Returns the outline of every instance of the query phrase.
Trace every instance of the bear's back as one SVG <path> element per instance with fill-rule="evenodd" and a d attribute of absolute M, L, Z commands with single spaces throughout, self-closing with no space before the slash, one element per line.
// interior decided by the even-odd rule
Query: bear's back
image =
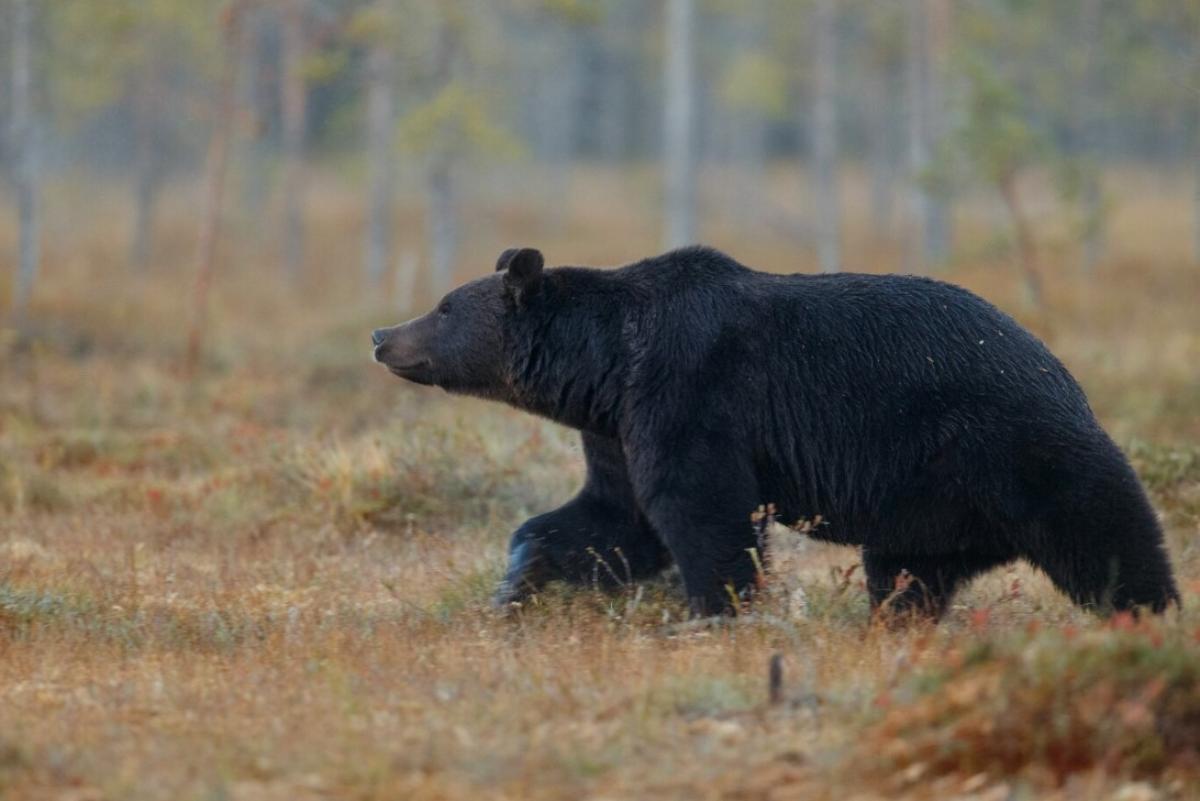
<path fill-rule="evenodd" d="M 670 252 L 608 273 L 642 300 L 633 314 L 650 318 L 646 324 L 632 327 L 643 335 L 634 351 L 658 351 L 663 358 L 646 360 L 655 370 L 669 362 L 700 370 L 717 382 L 726 373 L 736 382 L 747 365 L 795 381 L 824 387 L 823 394 L 846 398 L 892 386 L 891 396 L 939 391 L 1017 407 L 1032 402 L 1039 407 L 1049 397 L 1092 418 L 1082 391 L 1066 369 L 1039 339 L 998 308 L 962 287 L 922 276 L 850 273 L 784 275 L 754 271 L 713 248 L 695 246 Z"/>

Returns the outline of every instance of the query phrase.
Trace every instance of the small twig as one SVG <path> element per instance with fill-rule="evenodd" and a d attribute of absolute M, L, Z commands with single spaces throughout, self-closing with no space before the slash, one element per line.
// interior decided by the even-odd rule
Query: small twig
<path fill-rule="evenodd" d="M 768 693 L 769 705 L 776 706 L 783 702 L 783 655 L 780 653 L 774 653 L 769 660 L 768 685 Z"/>
<path fill-rule="evenodd" d="M 639 607 L 644 595 L 644 585 L 637 585 L 636 589 L 631 599 L 627 602 L 625 612 L 625 619 L 628 620 L 635 614 Z"/>
<path fill-rule="evenodd" d="M 593 584 L 598 587 L 599 583 L 598 576 L 598 570 L 601 565 L 619 587 L 623 587 L 627 586 L 627 582 L 622 581 L 604 558 L 591 546 L 587 546 L 587 552 L 595 558 L 596 563 L 593 567 Z M 628 570 L 628 564 L 626 563 L 627 572 Z M 621 560 L 625 561 L 623 555 Z"/>
<path fill-rule="evenodd" d="M 626 576 L 626 583 L 632 584 L 634 580 L 632 574 L 631 567 L 628 560 L 619 546 L 614 546 L 613 550 L 623 564 Z"/>

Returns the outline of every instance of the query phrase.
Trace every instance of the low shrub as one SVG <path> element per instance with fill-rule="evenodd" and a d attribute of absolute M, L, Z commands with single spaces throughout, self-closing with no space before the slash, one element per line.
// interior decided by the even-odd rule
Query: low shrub
<path fill-rule="evenodd" d="M 1061 783 L 1071 774 L 1095 770 L 1122 776 L 1153 776 L 1172 769 L 1193 771 L 1200 768 L 1200 645 L 1195 637 L 1175 629 L 1166 632 L 1150 624 L 1134 625 L 1128 617 L 1118 616 L 1110 627 L 1076 636 L 1059 632 L 1035 634 L 1000 643 L 979 643 L 964 651 L 953 650 L 937 664 L 917 673 L 905 686 L 879 702 L 887 711 L 863 741 L 874 764 L 902 775 L 987 774 L 998 776 L 1041 772 Z"/>

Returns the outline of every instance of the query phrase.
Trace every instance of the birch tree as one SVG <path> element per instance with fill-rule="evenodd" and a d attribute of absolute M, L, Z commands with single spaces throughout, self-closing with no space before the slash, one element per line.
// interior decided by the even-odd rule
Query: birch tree
<path fill-rule="evenodd" d="M 727 12 L 731 17 L 731 57 L 722 72 L 717 92 L 724 108 L 724 126 L 727 130 L 728 153 L 737 172 L 736 188 L 727 188 L 724 194 L 731 214 L 743 224 L 761 223 L 766 213 L 763 188 L 767 175 L 767 132 L 769 123 L 784 119 L 791 113 L 787 100 L 788 78 L 786 68 L 772 52 L 768 35 L 770 26 L 766 6 L 760 2 L 741 5 Z"/>
<path fill-rule="evenodd" d="M 999 194 L 1009 218 L 1015 243 L 1015 261 L 1022 276 L 1028 300 L 1035 306 L 1042 306 L 1043 284 L 1032 223 L 1020 192 L 1019 179 L 1027 168 L 1045 160 L 1049 145 L 1046 139 L 1029 124 L 1019 93 L 1014 85 L 979 59 L 964 63 L 968 92 L 964 123 L 957 133 L 958 143 L 971 170 Z"/>
<path fill-rule="evenodd" d="M 14 316 L 19 322 L 25 317 L 36 280 L 40 258 L 40 228 L 38 138 L 33 98 L 34 0 L 14 0 L 11 10 L 11 143 L 14 159 L 13 175 L 18 219 L 18 249 L 13 301 Z"/>
<path fill-rule="evenodd" d="M 693 243 L 696 237 L 696 167 L 694 113 L 696 87 L 694 50 L 695 7 L 694 0 L 668 0 L 664 26 L 665 69 L 664 76 L 663 161 L 665 172 L 665 214 L 664 245 L 669 249 Z"/>
<path fill-rule="evenodd" d="M 282 49 L 281 54 L 281 108 L 282 122 L 281 141 L 283 169 L 282 185 L 283 197 L 283 264 L 285 276 L 293 282 L 298 281 L 303 268 L 305 231 L 304 226 L 304 158 L 307 106 L 307 88 L 305 84 L 304 65 L 306 45 L 303 0 L 283 0 L 280 13 Z"/>
<path fill-rule="evenodd" d="M 1191 131 L 1193 195 L 1192 216 L 1192 260 L 1196 266 L 1200 266 L 1200 90 L 1192 89 L 1190 100 L 1192 125 Z M 1194 9 L 1193 27 L 1194 43 L 1191 56 L 1192 69 L 1200 73 L 1200 3 Z"/>
<path fill-rule="evenodd" d="M 158 202 L 172 169 L 177 169 L 201 124 L 195 111 L 205 83 L 194 78 L 214 74 L 215 31 L 212 21 L 220 6 L 219 0 L 104 0 L 59 0 L 44 5 L 47 56 L 41 60 L 46 89 L 59 123 L 69 130 L 85 127 L 89 122 L 109 116 L 122 124 L 121 150 L 113 155 L 129 167 L 134 211 L 127 246 L 128 262 L 137 273 L 147 270 L 152 260 Z"/>
<path fill-rule="evenodd" d="M 944 63 L 949 12 L 945 0 L 906 0 L 907 46 L 905 75 L 909 149 L 911 246 L 908 258 L 911 270 L 923 270 L 944 262 L 948 255 L 949 239 L 949 223 L 948 210 L 936 187 L 932 160 L 945 132 L 944 109 Z"/>
<path fill-rule="evenodd" d="M 459 2 L 449 0 L 438 5 L 415 3 L 406 7 L 405 26 L 410 28 L 414 68 L 422 72 L 412 88 L 425 99 L 410 106 L 399 123 L 399 140 L 405 149 L 424 163 L 425 225 L 431 291 L 438 296 L 453 286 L 461 229 L 461 189 L 456 170 L 469 163 L 516 154 L 520 147 L 508 131 L 496 123 L 490 107 L 496 92 L 480 88 L 486 79 L 480 66 L 479 40 L 494 28 L 494 19 L 474 5 L 475 13 L 469 15 Z"/>
<path fill-rule="evenodd" d="M 818 259 L 822 272 L 835 272 L 841 269 L 841 214 L 838 175 L 837 88 L 837 18 L 835 8 L 836 0 L 816 0 L 813 22 L 815 65 L 815 86 L 813 116 L 813 152 L 817 194 L 816 227 Z"/>
<path fill-rule="evenodd" d="M 947 78 L 949 74 L 948 63 L 952 19 L 950 0 L 927 0 L 928 6 L 927 20 L 928 30 L 926 53 L 926 84 L 924 113 L 927 117 L 926 132 L 929 138 L 928 151 L 934 159 L 940 160 L 944 155 L 949 134 Z M 948 197 L 950 184 L 944 170 L 933 164 L 930 168 L 927 178 L 929 199 L 925 236 L 926 261 L 933 267 L 941 267 L 950 259 L 952 227 Z"/>
<path fill-rule="evenodd" d="M 366 68 L 366 103 L 367 153 L 369 180 L 368 220 L 365 247 L 365 273 L 368 285 L 374 289 L 383 287 L 393 256 L 393 226 L 395 183 L 395 64 L 394 50 L 397 38 L 398 10 L 395 0 L 376 0 L 364 34 L 368 38 Z"/>
<path fill-rule="evenodd" d="M 247 0 L 230 0 L 223 13 L 221 21 L 224 57 L 217 93 L 206 165 L 204 203 L 199 241 L 197 267 L 192 297 L 191 319 L 188 334 L 185 369 L 190 375 L 198 367 L 207 330 L 208 298 L 215 270 L 217 250 L 221 226 L 222 202 L 236 103 L 235 80 L 245 43 L 242 26 Z"/>
<path fill-rule="evenodd" d="M 1200 90 L 1189 84 L 1192 125 L 1193 193 L 1192 225 L 1193 245 L 1193 262 L 1200 267 Z M 1191 6 L 1193 46 L 1191 54 L 1191 66 L 1193 74 L 1200 73 L 1200 3 L 1193 2 Z"/>
<path fill-rule="evenodd" d="M 892 5 L 878 6 L 873 4 L 859 10 L 865 19 L 866 30 L 863 45 L 867 50 L 862 55 L 864 72 L 863 97 L 866 107 L 868 161 L 869 165 L 871 225 L 875 236 L 882 237 L 890 233 L 895 203 L 896 184 L 903 168 L 900 164 L 902 153 L 896 144 L 903 142 L 903 134 L 897 122 L 902 104 L 897 98 L 897 91 L 904 84 L 896 77 L 903 74 L 904 57 L 901 18 L 896 12 L 901 8 Z"/>
<path fill-rule="evenodd" d="M 435 297 L 445 294 L 453 285 L 453 275 L 459 241 L 459 223 L 455 181 L 453 170 L 453 151 L 438 147 L 432 152 L 426 175 L 426 226 L 430 265 L 431 285 Z M 457 20 L 447 20 L 441 25 L 434 54 L 433 81 L 442 91 L 441 98 L 464 102 L 457 94 L 454 82 L 454 72 L 460 33 L 456 26 Z"/>
<path fill-rule="evenodd" d="M 1084 164 L 1081 177 L 1080 196 L 1083 234 L 1082 265 L 1085 272 L 1092 273 L 1104 254 L 1104 212 L 1100 171 L 1102 122 L 1100 113 L 1101 101 L 1100 77 L 1102 49 L 1101 0 L 1082 0 L 1079 16 L 1079 32 L 1082 39 L 1082 77 L 1080 82 L 1078 120 Z"/>

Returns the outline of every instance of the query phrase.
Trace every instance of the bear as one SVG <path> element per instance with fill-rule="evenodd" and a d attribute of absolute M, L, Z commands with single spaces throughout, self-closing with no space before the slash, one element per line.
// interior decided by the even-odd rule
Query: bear
<path fill-rule="evenodd" d="M 1076 604 L 1102 611 L 1163 611 L 1180 600 L 1156 515 L 1129 462 L 1099 424 L 1080 386 L 1041 341 L 993 305 L 959 286 L 926 277 L 851 273 L 779 275 L 756 271 L 716 250 L 695 245 L 613 269 L 566 266 L 547 268 L 538 249 L 516 248 L 502 252 L 493 273 L 452 290 L 424 317 L 372 332 L 373 358 L 404 380 L 506 403 L 580 431 L 587 471 L 583 490 L 562 508 L 530 519 L 511 536 L 508 569 L 494 599 L 501 606 L 523 599 L 549 581 L 624 583 L 677 566 L 692 615 L 734 613 L 757 584 L 755 511 L 772 503 L 780 520 L 821 519 L 811 536 L 861 549 L 871 609 L 938 618 L 965 581 L 1020 558 L 1038 568 Z"/>

